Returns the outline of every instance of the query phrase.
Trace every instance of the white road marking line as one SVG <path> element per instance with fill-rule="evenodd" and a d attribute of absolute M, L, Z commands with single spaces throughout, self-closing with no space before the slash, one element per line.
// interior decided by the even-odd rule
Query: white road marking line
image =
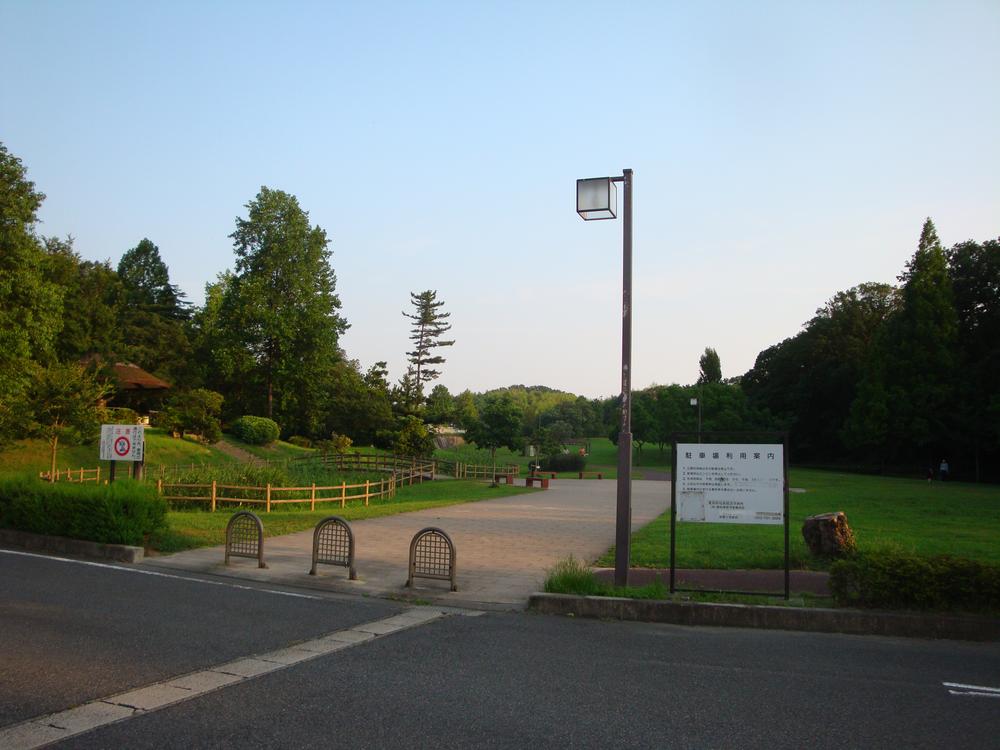
<path fill-rule="evenodd" d="M 949 693 L 956 695 L 974 695 L 1000 698 L 1000 688 L 949 682 L 944 682 L 941 684 L 949 689 Z M 958 688 L 956 690 L 950 688 Z"/>
<path fill-rule="evenodd" d="M 949 689 L 949 693 L 953 695 L 969 696 L 988 697 L 1000 699 L 1000 693 L 994 692 L 987 692 L 963 690 L 957 690 Z"/>
<path fill-rule="evenodd" d="M 447 613 L 431 608 L 421 608 L 331 633 L 300 643 L 294 644 L 262 654 L 242 658 L 192 673 L 169 678 L 156 683 L 92 701 L 64 711 L 37 717 L 0 729 L 0 748 L 7 750 L 31 750 L 111 724 L 135 717 L 302 663 L 319 657 L 445 617 Z"/>
<path fill-rule="evenodd" d="M 0 549 L 0 554 L 23 556 L 113 570 L 123 572 L 186 581 L 250 591 L 254 591 L 295 598 L 300 598 L 314 600 L 322 600 L 324 597 L 249 586 L 228 582 L 207 580 L 199 578 L 166 573 L 144 569 L 125 567 L 109 564 L 20 551 Z"/>

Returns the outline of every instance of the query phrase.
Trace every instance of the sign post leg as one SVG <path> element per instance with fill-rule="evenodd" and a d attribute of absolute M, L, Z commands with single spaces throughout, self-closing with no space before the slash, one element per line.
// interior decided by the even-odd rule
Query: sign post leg
<path fill-rule="evenodd" d="M 675 555 L 676 523 L 676 483 L 677 461 L 677 442 L 675 438 L 672 443 L 671 497 L 670 536 L 670 575 L 669 582 L 671 594 L 675 593 Z"/>
<path fill-rule="evenodd" d="M 116 471 L 116 461 L 112 460 L 110 461 L 109 476 L 109 482 L 112 483 L 115 481 Z"/>

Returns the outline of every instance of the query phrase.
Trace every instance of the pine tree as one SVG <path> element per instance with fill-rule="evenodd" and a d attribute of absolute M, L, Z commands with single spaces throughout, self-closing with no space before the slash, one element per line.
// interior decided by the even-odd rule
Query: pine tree
<path fill-rule="evenodd" d="M 417 401 L 422 400 L 423 384 L 439 377 L 442 372 L 432 367 L 445 363 L 444 357 L 432 353 L 434 349 L 453 345 L 455 340 L 441 340 L 441 336 L 451 329 L 451 324 L 445 321 L 451 314 L 439 310 L 445 303 L 437 300 L 437 291 L 427 290 L 418 294 L 411 292 L 411 302 L 414 308 L 415 313 L 401 313 L 414 322 L 409 339 L 414 342 L 414 350 L 406 353 L 412 369 Z"/>

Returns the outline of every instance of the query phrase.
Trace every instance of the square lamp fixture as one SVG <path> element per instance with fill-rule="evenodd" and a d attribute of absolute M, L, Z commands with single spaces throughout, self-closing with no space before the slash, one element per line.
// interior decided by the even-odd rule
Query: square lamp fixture
<path fill-rule="evenodd" d="M 617 210 L 617 187 L 610 177 L 599 178 L 577 179 L 577 211 L 584 220 L 615 219 Z"/>

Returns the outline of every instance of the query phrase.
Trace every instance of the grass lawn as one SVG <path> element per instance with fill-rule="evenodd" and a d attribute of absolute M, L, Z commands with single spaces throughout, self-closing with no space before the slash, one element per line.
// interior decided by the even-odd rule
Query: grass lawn
<path fill-rule="evenodd" d="M 176 439 L 166 434 L 164 430 L 155 428 L 146 428 L 145 433 L 147 467 L 183 463 L 228 464 L 235 460 L 224 453 L 190 438 Z M 19 440 L 0 453 L 0 474 L 36 473 L 49 470 L 50 456 L 48 443 L 40 440 Z M 89 445 L 71 445 L 60 443 L 57 454 L 57 468 L 62 469 L 95 468 L 100 464 L 102 477 L 107 475 L 109 462 L 98 460 L 100 446 L 96 442 Z"/>
<path fill-rule="evenodd" d="M 502 485 L 494 489 L 484 482 L 441 480 L 400 488 L 394 500 L 374 501 L 367 507 L 357 501 L 342 510 L 336 502 L 316 511 L 300 510 L 287 510 L 258 513 L 263 520 L 266 536 L 275 536 L 313 528 L 318 521 L 330 515 L 338 515 L 348 520 L 358 520 L 532 492 L 541 490 Z M 151 547 L 164 554 L 197 547 L 220 545 L 225 543 L 225 528 L 232 514 L 238 509 L 234 506 L 211 513 L 206 510 L 174 511 L 168 513 L 169 530 L 151 540 Z M 251 508 L 255 513 L 260 509 Z"/>
<path fill-rule="evenodd" d="M 587 471 L 602 471 L 606 477 L 617 477 L 618 448 L 607 437 L 603 438 L 590 438 L 590 452 L 587 464 Z M 647 443 L 640 452 L 637 448 L 633 447 L 633 466 L 635 478 L 641 478 L 643 467 L 664 471 L 669 471 L 671 467 L 671 451 L 668 445 L 661 451 L 656 445 Z"/>
<path fill-rule="evenodd" d="M 1000 565 L 1000 486 L 878 477 L 814 470 L 791 469 L 790 484 L 807 492 L 790 494 L 790 559 L 792 568 L 825 569 L 827 562 L 810 557 L 800 533 L 805 516 L 831 511 L 845 511 L 861 551 L 891 546 L 922 555 L 949 554 Z M 783 567 L 783 535 L 782 526 L 683 523 L 677 526 L 677 565 L 683 568 L 737 569 L 742 568 L 773 569 Z M 669 568 L 669 511 L 632 535 L 632 564 L 638 567 Z M 596 561 L 599 566 L 614 566 L 614 548 Z"/>

